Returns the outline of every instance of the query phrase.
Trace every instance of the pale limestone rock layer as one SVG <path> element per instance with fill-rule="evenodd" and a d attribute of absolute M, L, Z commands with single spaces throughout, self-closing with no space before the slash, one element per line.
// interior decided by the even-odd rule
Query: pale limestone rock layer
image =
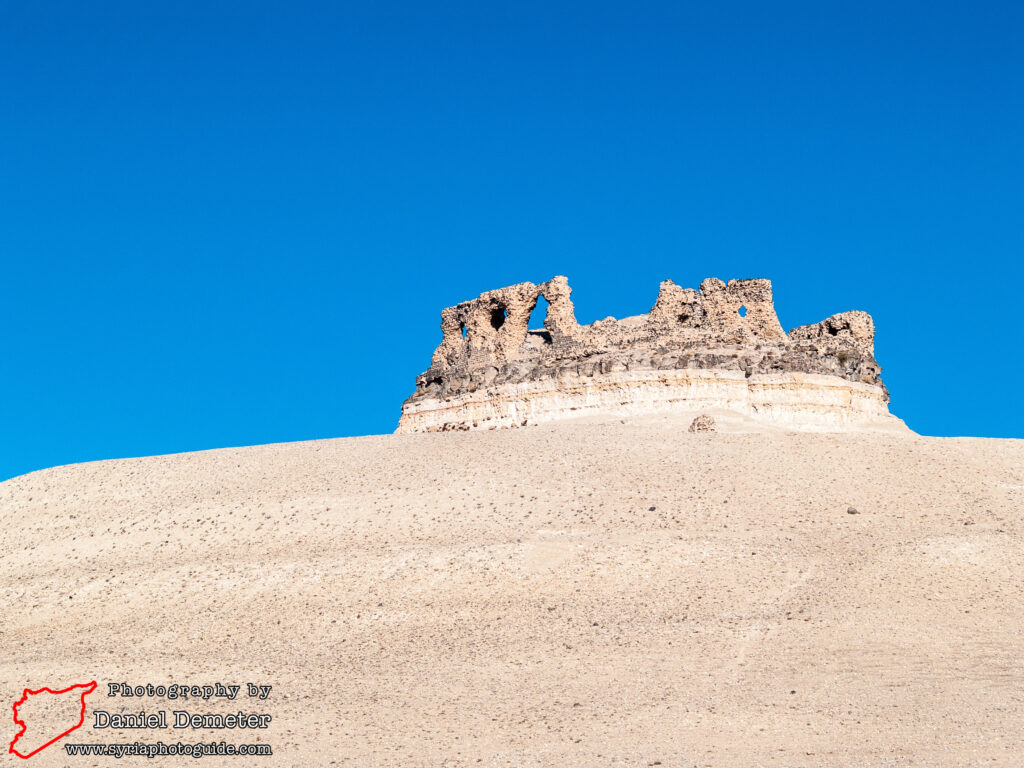
<path fill-rule="evenodd" d="M 873 354 L 874 326 L 869 314 L 857 311 L 836 314 L 819 323 L 784 332 L 776 316 L 770 280 L 704 280 L 699 290 L 685 289 L 665 280 L 650 314 L 618 320 L 608 318 L 584 327 L 576 322 L 567 279 L 560 276 L 540 285 L 523 283 L 481 294 L 478 298 L 441 311 L 443 337 L 429 369 L 417 379 L 416 392 L 403 404 L 399 433 L 516 427 L 581 416 L 627 416 L 671 412 L 730 411 L 745 419 L 798 429 L 901 428 L 903 423 L 888 413 L 888 396 Z M 543 330 L 529 330 L 528 321 L 541 295 L 550 303 Z"/>

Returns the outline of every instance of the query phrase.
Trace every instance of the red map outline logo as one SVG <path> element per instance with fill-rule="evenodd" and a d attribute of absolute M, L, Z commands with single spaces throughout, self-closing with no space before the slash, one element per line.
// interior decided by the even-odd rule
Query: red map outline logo
<path fill-rule="evenodd" d="M 22 759 L 27 759 L 79 728 L 84 724 L 86 708 L 85 697 L 96 689 L 97 684 L 95 680 L 85 684 L 77 684 L 61 690 L 53 690 L 47 687 L 36 690 L 24 689 L 22 698 L 13 704 L 13 714 L 14 722 L 21 727 L 9 745 L 9 753 L 13 754 Z M 63 694 L 79 688 L 84 689 L 80 695 L 81 706 L 79 722 L 72 727 L 26 755 L 22 754 L 15 749 L 15 745 L 27 729 L 27 724 L 20 720 L 18 716 L 18 708 L 27 701 L 29 696 L 47 692 L 51 694 Z"/>

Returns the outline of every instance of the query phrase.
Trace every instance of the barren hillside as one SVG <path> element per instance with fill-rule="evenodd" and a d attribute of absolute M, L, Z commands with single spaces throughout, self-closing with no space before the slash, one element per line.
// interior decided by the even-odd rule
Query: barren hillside
<path fill-rule="evenodd" d="M 640 422 L 566 423 L 512 430 L 354 438 L 86 464 L 42 471 L 0 484 L 0 597 L 0 701 L 7 710 L 26 687 L 99 681 L 85 726 L 63 740 L 71 743 L 187 741 L 272 744 L 274 758 L 204 758 L 201 765 L 702 766 L 1019 766 L 1024 758 L 1024 442 L 876 434 L 690 433 L 678 419 Z M 95 730 L 91 712 L 114 711 L 268 712 L 274 718 L 266 731 Z M 208 702 L 106 697 L 107 683 L 273 684 L 267 701 Z M 32 765 L 110 765 L 111 757 L 69 759 L 57 744 L 32 758 Z"/>

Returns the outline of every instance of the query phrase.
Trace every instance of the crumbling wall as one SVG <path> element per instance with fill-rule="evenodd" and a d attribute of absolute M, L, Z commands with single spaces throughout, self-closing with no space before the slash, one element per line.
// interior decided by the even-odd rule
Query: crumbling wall
<path fill-rule="evenodd" d="M 530 316 L 537 303 L 538 287 L 529 281 L 486 292 L 476 299 L 443 309 L 441 316 L 442 341 L 432 357 L 435 365 L 446 366 L 475 359 L 507 360 L 519 350 L 526 338 Z"/>
<path fill-rule="evenodd" d="M 544 323 L 545 328 L 550 332 L 553 343 L 570 342 L 579 342 L 583 340 L 582 328 L 577 321 L 575 316 L 574 305 L 571 299 L 571 289 L 566 276 L 556 276 L 541 286 L 540 290 L 549 304 Z"/>
<path fill-rule="evenodd" d="M 679 328 L 697 328 L 702 326 L 704 319 L 703 299 L 700 292 L 694 289 L 684 289 L 669 279 L 660 284 L 658 297 L 648 316 L 649 322 L 660 331 L 668 331 Z"/>
<path fill-rule="evenodd" d="M 862 311 L 850 311 L 836 314 L 818 323 L 798 327 L 791 330 L 787 336 L 793 341 L 810 341 L 826 347 L 852 346 L 864 353 L 873 356 L 875 328 L 871 315 Z"/>
<path fill-rule="evenodd" d="M 733 280 L 726 283 L 716 278 L 708 278 L 701 283 L 700 290 L 684 289 L 667 279 L 661 283 L 658 297 L 648 316 L 648 322 L 661 333 L 669 333 L 679 329 L 698 329 L 706 331 L 717 341 L 741 341 L 752 337 L 769 341 L 781 341 L 785 336 L 774 309 L 771 282 L 765 279 Z"/>
<path fill-rule="evenodd" d="M 565 347 L 590 341 L 589 329 L 579 325 L 576 319 L 568 280 L 563 276 L 557 276 L 540 286 L 527 282 L 485 292 L 477 298 L 442 310 L 441 317 L 442 341 L 433 355 L 433 365 L 441 368 L 470 364 L 501 364 L 520 357 L 527 337 L 529 320 L 541 295 L 549 302 L 544 324 L 552 343 Z"/>
<path fill-rule="evenodd" d="M 521 425 L 533 418 L 547 419 L 594 411 L 656 409 L 669 402 L 685 407 L 711 403 L 748 409 L 750 413 L 818 422 L 831 420 L 870 419 L 884 412 L 888 398 L 873 351 L 874 325 L 865 312 L 842 312 L 818 323 L 783 332 L 774 308 L 771 282 L 764 279 L 734 280 L 705 279 L 699 289 L 683 288 L 666 279 L 648 314 L 618 319 L 610 317 L 584 326 L 577 321 L 567 277 L 557 276 L 542 284 L 526 282 L 491 291 L 441 311 L 442 340 L 434 353 L 431 367 L 417 378 L 417 388 L 403 406 L 403 430 L 460 429 Z M 542 295 L 548 303 L 543 330 L 529 328 L 530 317 Z"/>
<path fill-rule="evenodd" d="M 623 319 L 607 318 L 585 326 L 577 322 L 567 277 L 557 276 L 542 284 L 526 282 L 482 293 L 478 298 L 444 309 L 441 314 L 442 341 L 434 353 L 431 368 L 417 379 L 417 395 L 443 398 L 497 384 L 521 382 L 579 372 L 603 373 L 618 370 L 659 370 L 668 368 L 742 370 L 748 374 L 780 372 L 819 373 L 880 386 L 880 369 L 873 357 L 874 327 L 869 314 L 848 311 L 784 334 L 774 308 L 771 281 L 764 279 L 733 280 L 705 279 L 698 290 L 680 287 L 668 279 L 661 283 L 656 301 L 648 314 Z M 542 331 L 528 329 L 530 317 L 542 295 L 549 303 Z"/>
<path fill-rule="evenodd" d="M 727 284 L 716 278 L 708 278 L 701 283 L 700 290 L 705 318 L 702 326 L 725 341 L 748 335 L 770 341 L 782 341 L 785 337 L 774 308 L 771 281 L 764 279 L 732 280 Z"/>

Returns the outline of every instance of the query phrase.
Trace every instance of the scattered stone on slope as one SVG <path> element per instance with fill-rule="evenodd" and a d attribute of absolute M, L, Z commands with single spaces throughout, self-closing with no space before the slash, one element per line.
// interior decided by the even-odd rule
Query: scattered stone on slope
<path fill-rule="evenodd" d="M 689 432 L 700 432 L 705 433 L 717 431 L 716 423 L 712 417 L 706 414 L 702 414 L 694 419 L 689 428 Z"/>

